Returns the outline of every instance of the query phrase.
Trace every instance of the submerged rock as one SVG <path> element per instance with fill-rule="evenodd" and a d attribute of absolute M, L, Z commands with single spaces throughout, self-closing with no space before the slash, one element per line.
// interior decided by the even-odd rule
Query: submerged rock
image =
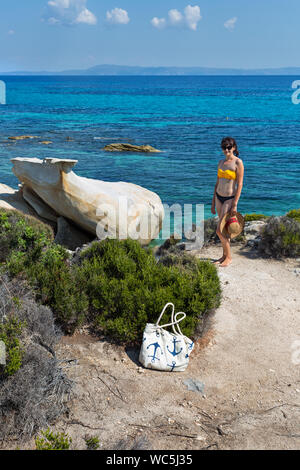
<path fill-rule="evenodd" d="M 13 172 L 22 183 L 28 187 L 58 214 L 69 219 L 84 230 L 99 238 L 135 238 L 142 244 L 147 244 L 153 239 L 157 237 L 161 228 L 164 215 L 164 210 L 161 200 L 157 194 L 135 184 L 123 182 L 107 182 L 78 176 L 72 170 L 78 160 L 47 158 L 43 160 L 35 158 L 13 158 Z"/>
<path fill-rule="evenodd" d="M 161 151 L 149 145 L 143 145 L 139 146 L 126 143 L 114 143 L 104 146 L 104 150 L 112 152 L 136 152 L 155 153 L 160 153 Z"/>
<path fill-rule="evenodd" d="M 39 137 L 37 136 L 26 135 L 23 135 L 19 136 L 14 136 L 8 137 L 8 139 L 13 140 L 17 140 L 34 139 Z"/>

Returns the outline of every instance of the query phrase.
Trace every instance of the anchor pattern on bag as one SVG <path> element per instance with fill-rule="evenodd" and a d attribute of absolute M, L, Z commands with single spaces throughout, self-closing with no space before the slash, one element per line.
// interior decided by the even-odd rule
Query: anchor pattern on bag
<path fill-rule="evenodd" d="M 173 339 L 173 347 L 174 347 L 173 351 L 170 351 L 169 346 L 167 346 L 167 350 L 174 356 L 176 356 L 180 354 L 183 349 L 181 346 L 181 349 L 178 351 L 176 351 L 176 343 L 181 343 L 181 341 L 180 340 L 176 340 L 175 336 Z"/>
<path fill-rule="evenodd" d="M 168 364 L 167 365 L 167 366 L 171 367 L 170 373 L 171 372 L 173 371 L 175 367 L 179 367 L 177 366 L 176 365 L 176 361 L 172 361 L 172 365 Z"/>
<path fill-rule="evenodd" d="M 191 342 L 188 346 L 188 350 L 191 351 L 192 351 L 192 350 L 194 346 L 194 342 Z M 189 358 L 189 354 L 188 352 L 185 356 L 185 358 Z"/>
<path fill-rule="evenodd" d="M 156 357 L 156 352 L 158 348 L 161 350 L 161 355 L 163 354 L 162 349 L 158 342 L 154 342 L 156 343 L 152 343 L 147 346 L 147 350 L 150 348 L 148 347 L 154 346 L 154 348 L 153 355 L 148 355 L 148 357 L 151 357 L 151 363 L 155 363 L 156 358 L 159 362 L 160 358 L 158 357 Z"/>

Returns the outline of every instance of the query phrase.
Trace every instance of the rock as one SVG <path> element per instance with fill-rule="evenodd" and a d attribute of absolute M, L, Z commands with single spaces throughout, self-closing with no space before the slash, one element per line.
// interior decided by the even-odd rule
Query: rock
<path fill-rule="evenodd" d="M 38 143 L 42 144 L 47 145 L 54 143 L 51 141 L 42 141 Z"/>
<path fill-rule="evenodd" d="M 0 184 L 0 208 L 8 210 L 16 210 L 26 215 L 30 215 L 43 222 L 48 224 L 54 229 L 56 226 L 56 224 L 41 217 L 37 213 L 25 200 L 23 197 L 23 188 L 16 190 L 4 184 Z"/>
<path fill-rule="evenodd" d="M 266 224 L 266 220 L 256 220 L 258 221 L 254 221 L 246 222 L 245 225 L 244 229 L 244 233 L 246 240 L 246 246 L 248 246 L 252 248 L 257 249 L 261 240 L 261 232 L 263 228 Z"/>
<path fill-rule="evenodd" d="M 112 152 L 135 152 L 156 153 L 160 153 L 161 151 L 149 145 L 143 145 L 139 146 L 126 143 L 111 143 L 113 144 L 106 145 L 103 150 L 109 151 Z"/>
<path fill-rule="evenodd" d="M 169 239 L 166 239 L 164 243 L 157 248 L 156 254 L 159 256 L 161 256 L 164 252 L 168 251 L 171 247 L 173 247 L 180 242 L 181 238 L 182 237 L 178 234 L 172 234 Z"/>
<path fill-rule="evenodd" d="M 202 382 L 196 379 L 189 378 L 185 380 L 184 379 L 184 384 L 186 385 L 188 390 L 191 391 L 200 392 L 203 396 L 204 394 L 204 390 L 205 384 Z"/>
<path fill-rule="evenodd" d="M 72 221 L 82 229 L 99 238 L 135 238 L 143 245 L 147 245 L 152 239 L 157 238 L 161 228 L 164 215 L 164 208 L 158 195 L 140 186 L 131 183 L 121 182 L 107 182 L 78 176 L 72 170 L 77 160 L 46 158 L 42 160 L 35 158 L 13 158 L 13 172 L 22 183 L 27 186 L 58 214 Z"/>
<path fill-rule="evenodd" d="M 264 220 L 259 221 L 245 222 L 244 233 L 247 239 L 253 239 L 257 236 L 260 235 L 262 228 L 266 225 L 266 221 Z"/>
<path fill-rule="evenodd" d="M 39 137 L 37 136 L 26 135 L 23 135 L 19 136 L 14 136 L 8 137 L 8 139 L 13 140 L 17 140 L 34 139 Z"/>
<path fill-rule="evenodd" d="M 22 189 L 22 193 L 23 197 L 28 204 L 33 207 L 33 208 L 39 216 L 44 218 L 45 219 L 50 220 L 56 223 L 59 216 L 59 215 L 38 196 L 29 186 L 25 185 L 24 185 Z"/>
<path fill-rule="evenodd" d="M 57 220 L 57 231 L 56 236 L 54 242 L 58 244 L 62 245 L 72 251 L 76 250 L 76 248 L 80 247 L 86 243 L 91 241 L 92 236 L 89 234 L 79 229 L 73 224 L 69 223 L 68 220 L 61 216 Z"/>
<path fill-rule="evenodd" d="M 261 240 L 261 236 L 256 236 L 258 237 L 249 238 L 247 241 L 246 246 L 248 246 L 256 249 L 256 247 L 257 249 Z"/>

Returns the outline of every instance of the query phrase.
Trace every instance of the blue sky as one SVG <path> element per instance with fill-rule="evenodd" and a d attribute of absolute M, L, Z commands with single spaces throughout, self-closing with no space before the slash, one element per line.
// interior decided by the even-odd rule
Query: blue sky
<path fill-rule="evenodd" d="M 300 42 L 300 0 L 197 0 L 193 2 L 186 0 L 12 0 L 0 0 L 0 71 L 29 70 L 44 70 L 55 71 L 75 68 L 82 69 L 101 64 L 153 66 L 194 66 L 248 68 L 261 68 L 295 66 L 300 66 L 299 46 Z"/>

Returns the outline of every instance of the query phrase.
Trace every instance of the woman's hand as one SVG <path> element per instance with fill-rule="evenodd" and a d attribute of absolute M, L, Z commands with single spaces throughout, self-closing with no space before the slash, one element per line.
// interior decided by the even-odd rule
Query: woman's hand
<path fill-rule="evenodd" d="M 236 215 L 237 211 L 237 204 L 233 204 L 231 208 L 230 215 L 232 216 Z"/>
<path fill-rule="evenodd" d="M 212 203 L 211 208 L 211 212 L 212 214 L 216 214 L 215 206 L 216 205 Z"/>

